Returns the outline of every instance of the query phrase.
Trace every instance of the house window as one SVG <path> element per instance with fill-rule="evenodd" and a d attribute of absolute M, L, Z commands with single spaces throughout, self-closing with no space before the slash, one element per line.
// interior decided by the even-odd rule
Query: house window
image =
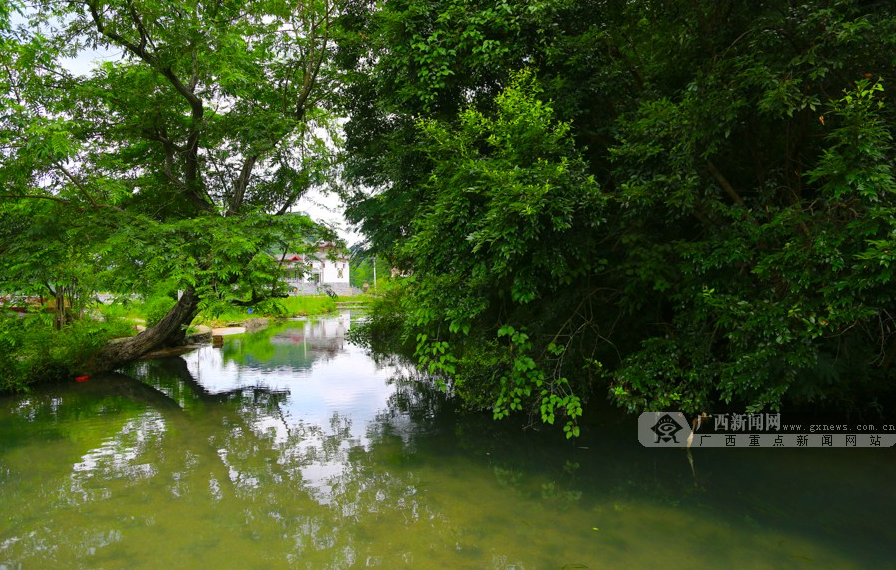
<path fill-rule="evenodd" d="M 343 270 L 344 269 L 340 268 L 337 270 L 337 274 L 338 278 L 343 278 Z"/>

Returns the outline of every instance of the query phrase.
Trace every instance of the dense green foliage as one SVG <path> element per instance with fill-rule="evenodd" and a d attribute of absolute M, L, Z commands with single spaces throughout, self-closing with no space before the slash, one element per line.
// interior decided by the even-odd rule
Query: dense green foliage
<path fill-rule="evenodd" d="M 0 372 L 0 392 L 24 389 L 32 382 L 45 379 L 70 379 L 82 373 L 82 365 L 97 349 L 113 338 L 132 335 L 133 325 L 123 320 L 113 319 L 101 322 L 88 319 L 77 320 L 61 331 L 55 329 L 52 323 L 53 316 L 46 313 L 34 313 L 22 318 L 4 313 L 0 313 Z"/>
<path fill-rule="evenodd" d="M 560 413 L 572 435 L 583 397 L 608 394 L 630 410 L 674 408 L 689 412 L 710 411 L 726 403 L 751 410 L 780 407 L 784 401 L 836 401 L 851 405 L 891 388 L 894 339 L 892 267 L 896 236 L 893 130 L 896 117 L 886 94 L 896 82 L 896 7 L 880 1 L 832 0 L 742 2 L 719 0 L 445 1 L 402 0 L 380 4 L 356 2 L 347 9 L 338 60 L 347 72 L 346 173 L 359 187 L 348 195 L 350 218 L 365 230 L 375 250 L 409 273 L 400 302 L 389 301 L 421 362 L 452 377 L 458 395 L 500 417 L 512 410 L 529 410 L 551 424 Z"/>
<path fill-rule="evenodd" d="M 609 395 L 629 410 L 669 408 L 699 413 L 727 404 L 754 410 L 825 400 L 853 405 L 893 389 L 891 363 L 896 353 L 892 280 L 896 235 L 892 88 L 896 78 L 896 7 L 872 0 L 761 1 L 705 0 L 388 1 L 313 2 L 292 6 L 273 0 L 240 1 L 35 2 L 27 25 L 10 25 L 8 3 L 0 3 L 0 105 L 0 291 L 54 297 L 57 329 L 70 327 L 96 290 L 150 295 L 162 285 L 198 303 L 172 316 L 223 315 L 237 306 L 262 306 L 286 291 L 271 251 L 298 251 L 329 232 L 290 210 L 304 191 L 333 175 L 336 104 L 347 114 L 343 171 L 356 190 L 346 190 L 348 215 L 370 237 L 369 257 L 404 274 L 380 303 L 390 313 L 371 327 L 401 335 L 426 367 L 450 380 L 458 395 L 500 417 L 521 410 L 564 425 L 571 436 L 586 397 Z M 122 53 L 83 77 L 65 69 L 66 58 L 95 47 Z M 353 278 L 373 268 L 361 259 Z"/>
<path fill-rule="evenodd" d="M 328 0 L 292 7 L 275 0 L 229 2 L 184 0 L 37 2 L 28 2 L 17 24 L 8 23 L 8 2 L 0 2 L 0 154 L 0 293 L 56 297 L 58 329 L 70 325 L 95 291 L 150 295 L 163 283 L 172 290 L 189 291 L 184 306 L 158 336 L 158 341 L 175 340 L 198 309 L 221 312 L 234 304 L 254 304 L 287 293 L 273 250 L 303 251 L 321 239 L 334 240 L 331 230 L 289 211 L 310 187 L 322 184 L 334 165 L 328 132 L 332 130 L 330 54 L 333 47 L 330 25 L 337 8 Z M 70 57 L 86 56 L 96 49 L 103 60 L 84 76 L 70 71 Z M 160 322 L 173 303 L 154 311 L 151 320 Z"/>
<path fill-rule="evenodd" d="M 5 158 L 0 172 L 3 182 L 4 288 L 23 289 L 12 278 L 39 284 L 49 277 L 68 277 L 67 265 L 103 274 L 103 287 L 117 291 L 147 291 L 161 281 L 198 288 L 206 302 L 277 290 L 273 259 L 264 253 L 272 246 L 328 235 L 302 216 L 283 216 L 308 187 L 322 180 L 331 162 L 323 137 L 330 119 L 318 89 L 328 81 L 323 65 L 330 41 L 325 28 L 333 9 L 327 2 L 292 13 L 275 1 L 233 5 L 172 2 L 99 4 L 87 2 L 33 4 L 31 22 L 4 35 L 4 114 L 0 126 Z M 121 51 L 121 58 L 103 62 L 87 76 L 73 75 L 63 60 L 93 46 Z M 289 34 L 277 31 L 291 25 Z"/>

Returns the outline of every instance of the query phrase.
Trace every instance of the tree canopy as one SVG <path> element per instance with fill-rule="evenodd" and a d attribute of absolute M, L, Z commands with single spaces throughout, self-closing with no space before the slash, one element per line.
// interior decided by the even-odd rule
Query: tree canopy
<path fill-rule="evenodd" d="M 632 411 L 670 408 L 699 413 L 730 404 L 755 410 L 780 407 L 783 402 L 836 401 L 850 406 L 891 389 L 894 339 L 892 270 L 896 197 L 892 168 L 894 109 L 886 94 L 896 80 L 893 51 L 896 12 L 889 3 L 857 0 L 735 2 L 702 0 L 485 2 L 403 0 L 384 3 L 353 2 L 346 10 L 337 61 L 347 70 L 346 171 L 358 188 L 349 195 L 349 216 L 370 235 L 371 245 L 409 273 L 403 304 L 404 331 L 424 365 L 452 376 L 458 394 L 501 417 L 511 410 L 528 410 L 550 423 L 564 413 L 572 435 L 583 397 L 607 395 Z"/>
<path fill-rule="evenodd" d="M 369 238 L 370 251 L 404 274 L 385 307 L 422 364 L 448 379 L 463 399 L 500 417 L 525 410 L 576 435 L 585 399 L 607 395 L 631 411 L 668 408 L 701 413 L 729 404 L 753 410 L 826 400 L 853 406 L 891 390 L 896 349 L 892 271 L 896 241 L 892 86 L 895 80 L 896 7 L 876 0 L 750 1 L 719 0 L 371 1 L 361 0 L 206 2 L 191 0 L 81 0 L 63 3 L 37 1 L 22 8 L 28 24 L 14 24 L 8 2 L 0 10 L 3 114 L 0 118 L 0 274 L 5 288 L 41 287 L 64 295 L 92 282 L 123 293 L 169 283 L 185 295 L 155 328 L 97 362 L 133 357 L 153 344 L 176 340 L 200 304 L 254 303 L 282 292 L 270 251 L 322 236 L 327 230 L 291 211 L 303 192 L 342 171 L 349 217 Z M 67 71 L 66 61 L 87 50 L 101 50 L 108 58 L 85 76 Z M 332 154 L 344 130 L 341 163 Z"/>
<path fill-rule="evenodd" d="M 20 9 L 25 23 L 2 29 L 0 143 L 4 159 L 0 168 L 0 230 L 4 237 L 0 255 L 4 289 L 23 290 L 23 282 L 81 284 L 86 276 L 101 278 L 103 287 L 116 292 L 146 291 L 162 281 L 185 292 L 178 307 L 152 332 L 147 332 L 138 351 L 154 343 L 176 340 L 199 306 L 236 301 L 254 302 L 283 293 L 273 259 L 267 254 L 273 247 L 331 237 L 331 231 L 292 211 L 298 199 L 312 186 L 322 184 L 332 169 L 332 23 L 338 7 L 330 0 L 294 5 L 276 0 L 217 2 L 169 0 L 88 0 L 71 2 L 32 2 Z M 68 70 L 70 59 L 99 50 L 103 60 L 86 76 Z M 83 275 L 70 275 L 66 268 L 75 263 Z"/>

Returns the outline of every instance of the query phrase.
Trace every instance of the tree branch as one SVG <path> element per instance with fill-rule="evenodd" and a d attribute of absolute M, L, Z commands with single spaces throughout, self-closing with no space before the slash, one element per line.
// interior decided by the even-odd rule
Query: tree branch
<path fill-rule="evenodd" d="M 149 37 L 147 32 L 136 10 L 132 1 L 128 0 L 127 3 L 129 13 L 133 22 L 134 22 L 141 39 L 139 49 L 144 50 L 147 44 Z"/>
<path fill-rule="evenodd" d="M 174 152 L 184 153 L 188 150 L 184 147 L 167 138 L 167 133 L 162 128 L 157 132 L 148 131 L 143 133 L 144 138 L 162 143 L 166 148 L 166 154 L 169 149 Z"/>
<path fill-rule="evenodd" d="M 295 202 L 304 192 L 309 187 L 306 185 L 302 188 L 294 190 L 287 200 L 279 209 L 274 215 L 280 216 L 284 215 L 292 206 Z"/>
<path fill-rule="evenodd" d="M 173 71 L 170 65 L 163 66 L 155 55 L 146 50 L 146 44 L 153 45 L 152 40 L 149 36 L 133 6 L 129 3 L 132 18 L 141 37 L 141 41 L 139 45 L 127 39 L 122 35 L 107 28 L 99 11 L 96 0 L 88 0 L 86 3 L 89 8 L 94 24 L 98 32 L 113 42 L 125 48 L 163 76 L 187 102 L 191 109 L 191 121 L 190 132 L 185 150 L 185 182 L 184 187 L 189 199 L 198 210 L 210 211 L 214 208 L 211 199 L 202 190 L 199 185 L 198 166 L 198 146 L 201 134 L 201 128 L 204 111 L 204 104 L 191 88 L 186 87 Z"/>
<path fill-rule="evenodd" d="M 722 188 L 735 203 L 745 208 L 747 207 L 744 201 L 727 179 L 722 174 L 711 161 L 707 161 L 707 168 Z"/>
<path fill-rule="evenodd" d="M 303 78 L 302 88 L 299 94 L 296 105 L 296 117 L 299 121 L 303 118 L 305 110 L 305 105 L 312 91 L 324 59 L 324 54 L 329 38 L 329 25 L 331 5 L 327 2 L 327 8 L 325 13 L 321 20 L 321 24 L 324 28 L 319 56 L 315 59 L 315 51 L 314 47 L 315 43 L 318 38 L 316 34 L 318 23 L 313 23 L 311 31 L 311 46 L 309 49 L 307 66 Z"/>
<path fill-rule="evenodd" d="M 67 205 L 73 206 L 80 210 L 81 209 L 73 204 L 68 200 L 60 198 L 54 196 L 44 195 L 18 194 L 0 194 L 0 198 L 21 199 L 42 199 L 49 200 L 61 203 Z"/>
<path fill-rule="evenodd" d="M 102 35 L 125 48 L 155 69 L 157 68 L 157 60 L 145 50 L 145 42 L 141 42 L 141 45 L 135 44 L 117 33 L 107 29 L 98 10 L 97 4 L 88 0 L 87 5 L 89 9 L 97 31 Z"/>
<path fill-rule="evenodd" d="M 90 193 L 85 185 L 71 173 L 60 163 L 56 163 L 56 166 L 65 176 L 80 192 L 90 203 L 94 209 L 105 208 L 111 208 L 120 211 L 124 211 L 120 208 L 109 204 L 98 202 Z"/>
<path fill-rule="evenodd" d="M 60 163 L 56 163 L 56 167 L 63 173 L 68 180 L 72 182 L 81 193 L 91 204 L 94 208 L 98 208 L 100 205 L 88 191 L 84 185 L 75 177 Z"/>
<path fill-rule="evenodd" d="M 256 162 L 259 157 L 256 153 L 246 157 L 235 185 L 234 192 L 227 215 L 233 215 L 238 212 L 242 205 L 250 176 Z"/>
<path fill-rule="evenodd" d="M 152 41 L 142 24 L 137 14 L 131 14 L 141 38 L 140 45 L 135 44 L 121 35 L 108 29 L 104 23 L 95 3 L 87 2 L 93 20 L 98 32 L 110 40 L 124 47 L 166 78 L 180 95 L 189 102 L 195 123 L 201 119 L 204 111 L 202 102 L 193 91 L 187 88 L 173 72 L 170 66 L 162 66 L 158 59 L 151 53 L 146 50 L 146 43 L 152 45 Z M 133 7 L 129 2 L 129 7 L 133 13 Z"/>
<path fill-rule="evenodd" d="M 192 67 L 192 75 L 189 84 L 189 91 L 194 92 L 199 80 L 199 70 L 198 55 L 196 49 L 192 47 L 191 51 Z"/>

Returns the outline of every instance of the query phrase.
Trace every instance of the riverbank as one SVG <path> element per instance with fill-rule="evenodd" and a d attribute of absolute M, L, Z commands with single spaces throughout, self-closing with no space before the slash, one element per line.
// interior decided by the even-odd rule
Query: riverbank
<path fill-rule="evenodd" d="M 158 297 L 141 301 L 130 300 L 118 303 L 96 304 L 85 311 L 84 316 L 61 330 L 55 330 L 53 326 L 53 314 L 37 310 L 22 314 L 0 312 L 0 369 L 4 372 L 0 377 L 0 393 L 26 390 L 28 386 L 39 382 L 77 377 L 83 375 L 92 356 L 104 346 L 118 338 L 133 337 L 157 320 L 160 305 Z M 323 316 L 345 306 L 360 307 L 369 303 L 370 295 L 335 299 L 327 296 L 315 297 L 293 297 L 275 300 L 266 304 L 265 310 L 242 307 L 234 307 L 214 315 L 200 313 L 192 322 L 188 344 L 211 343 L 214 337 L 260 329 L 271 319 Z M 170 307 L 164 306 L 161 315 Z"/>
<path fill-rule="evenodd" d="M 258 318 L 282 318 L 305 317 L 328 314 L 337 310 L 337 299 L 326 296 L 295 296 L 275 300 L 258 307 L 231 307 L 224 311 L 213 313 L 206 313 L 200 312 L 193 321 L 193 325 L 204 325 L 213 328 L 221 328 L 239 326 L 243 323 Z"/>

